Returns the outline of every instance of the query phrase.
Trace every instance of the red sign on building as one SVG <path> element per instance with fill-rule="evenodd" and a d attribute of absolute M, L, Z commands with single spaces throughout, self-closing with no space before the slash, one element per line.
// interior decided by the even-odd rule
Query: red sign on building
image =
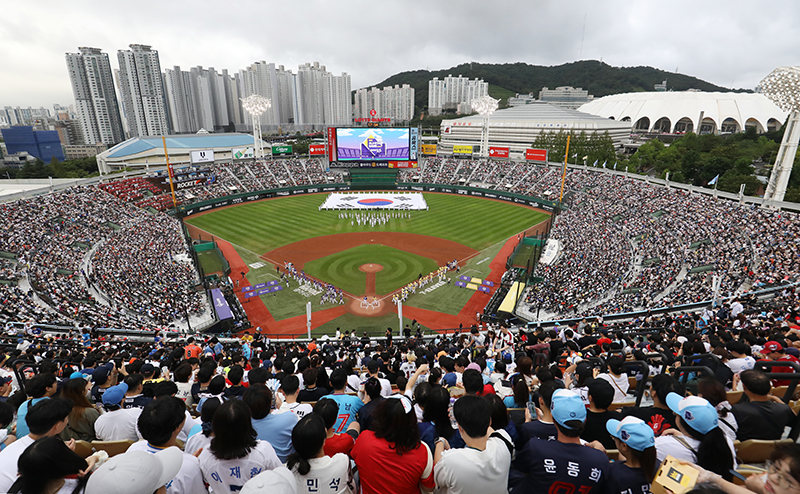
<path fill-rule="evenodd" d="M 526 160 L 545 162 L 547 161 L 547 150 L 541 149 L 526 149 L 525 156 Z"/>
<path fill-rule="evenodd" d="M 328 127 L 328 149 L 329 153 L 328 156 L 331 161 L 335 160 L 337 155 L 336 152 L 336 138 L 337 136 L 335 127 Z"/>
<path fill-rule="evenodd" d="M 312 155 L 325 155 L 325 145 L 323 144 L 311 144 L 313 145 L 309 145 L 309 154 Z"/>
<path fill-rule="evenodd" d="M 489 147 L 489 157 L 500 158 L 509 158 L 509 147 Z"/>

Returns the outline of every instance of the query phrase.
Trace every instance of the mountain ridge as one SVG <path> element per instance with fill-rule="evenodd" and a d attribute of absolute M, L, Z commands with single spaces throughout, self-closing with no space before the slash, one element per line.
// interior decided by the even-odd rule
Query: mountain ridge
<path fill-rule="evenodd" d="M 483 79 L 491 85 L 516 93 L 525 94 L 532 93 L 538 100 L 538 94 L 542 87 L 553 89 L 560 86 L 570 86 L 586 90 L 596 98 L 614 94 L 629 92 L 654 91 L 654 85 L 659 84 L 666 80 L 668 90 L 683 91 L 690 89 L 698 89 L 703 91 L 744 92 L 748 90 L 724 88 L 692 76 L 663 70 L 648 66 L 614 67 L 600 61 L 592 60 L 585 60 L 554 66 L 531 65 L 522 62 L 499 64 L 464 63 L 451 68 L 432 71 L 422 69 L 397 73 L 370 87 L 381 88 L 398 84 L 408 84 L 415 88 L 415 115 L 427 107 L 428 91 L 428 81 L 436 77 L 441 79 L 449 75 Z"/>

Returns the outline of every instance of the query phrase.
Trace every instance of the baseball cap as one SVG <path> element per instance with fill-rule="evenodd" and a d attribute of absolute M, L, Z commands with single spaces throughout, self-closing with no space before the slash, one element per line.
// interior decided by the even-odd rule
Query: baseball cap
<path fill-rule="evenodd" d="M 718 415 L 716 410 L 706 399 L 695 396 L 683 397 L 676 393 L 668 393 L 666 400 L 667 404 L 670 409 L 679 416 L 684 423 L 702 434 L 706 434 L 718 426 Z"/>
<path fill-rule="evenodd" d="M 12 382 L 12 377 L 10 376 L 6 376 L 4 377 L 0 377 L 0 386 L 7 384 Z"/>
<path fill-rule="evenodd" d="M 472 362 L 467 366 L 465 370 L 471 369 L 481 372 L 480 366 L 476 363 Z"/>
<path fill-rule="evenodd" d="M 152 365 L 148 363 L 149 364 L 144 364 L 140 369 L 140 373 L 143 374 L 147 374 L 151 373 L 155 371 L 155 367 Z"/>
<path fill-rule="evenodd" d="M 636 417 L 628 416 L 621 421 L 614 419 L 610 419 L 606 424 L 606 428 L 610 435 L 620 440 L 630 447 L 638 451 L 643 451 L 650 447 L 654 447 L 654 433 L 651 427 L 647 425 L 644 421 Z"/>
<path fill-rule="evenodd" d="M 98 468 L 90 477 L 86 485 L 85 494 L 131 494 L 152 493 L 175 477 L 179 472 L 183 462 L 183 453 L 177 447 L 173 446 L 154 454 L 144 451 L 131 451 L 114 456 Z"/>
<path fill-rule="evenodd" d="M 262 472 L 245 483 L 241 490 L 241 494 L 257 494 L 265 492 L 288 493 L 296 493 L 296 481 L 294 475 L 285 466 L 281 466 L 274 469 Z"/>
<path fill-rule="evenodd" d="M 88 374 L 82 373 L 78 371 L 74 371 L 70 376 L 69 379 L 76 379 L 78 378 L 89 379 L 90 375 Z"/>
<path fill-rule="evenodd" d="M 108 388 L 105 392 L 102 397 L 103 404 L 110 405 L 119 405 L 122 400 L 125 396 L 128 390 L 128 385 L 124 382 L 114 386 Z"/>
<path fill-rule="evenodd" d="M 585 406 L 579 395 L 571 391 L 564 389 L 558 389 L 552 394 L 551 408 L 551 412 L 555 421 L 562 426 L 571 429 L 565 422 L 576 420 L 585 421 L 587 414 Z"/>
<path fill-rule="evenodd" d="M 778 342 L 774 341 L 768 341 L 770 342 L 765 343 L 763 347 L 763 349 L 770 353 L 773 352 L 781 351 L 783 350 L 783 346 Z"/>
<path fill-rule="evenodd" d="M 92 374 L 92 380 L 95 384 L 102 385 L 106 383 L 108 379 L 109 371 L 106 367 L 98 367 Z"/>

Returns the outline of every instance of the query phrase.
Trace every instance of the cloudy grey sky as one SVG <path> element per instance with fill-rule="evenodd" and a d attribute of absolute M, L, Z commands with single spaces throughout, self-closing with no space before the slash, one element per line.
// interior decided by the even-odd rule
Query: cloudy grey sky
<path fill-rule="evenodd" d="M 583 59 L 600 59 L 613 66 L 647 65 L 692 75 L 722 86 L 752 88 L 776 66 L 800 64 L 800 3 L 796 0 L 761 2 L 750 0 L 679 0 L 663 2 L 600 0 L 446 0 L 296 0 L 292 1 L 218 0 L 141 0 L 134 2 L 83 0 L 0 0 L 0 106 L 47 106 L 74 103 L 63 55 L 82 46 L 99 47 L 111 55 L 112 66 L 117 67 L 116 51 L 134 43 L 149 44 L 159 51 L 162 68 L 178 65 L 185 69 L 200 65 L 235 71 L 261 59 L 295 69 L 299 64 L 317 60 L 334 73 L 349 72 L 353 89 L 375 84 L 396 72 L 419 69 L 441 70 L 469 61 L 488 63 L 523 62 L 538 65 L 557 65 Z"/>

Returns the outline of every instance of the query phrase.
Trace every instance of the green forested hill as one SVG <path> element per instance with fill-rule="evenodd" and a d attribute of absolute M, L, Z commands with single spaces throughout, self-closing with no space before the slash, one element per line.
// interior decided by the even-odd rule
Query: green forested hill
<path fill-rule="evenodd" d="M 581 61 L 555 66 L 539 66 L 522 63 L 504 64 L 491 64 L 467 63 L 448 69 L 436 71 L 421 70 L 398 73 L 373 86 L 380 88 L 396 84 L 410 84 L 415 90 L 415 99 L 416 113 L 426 108 L 428 100 L 428 81 L 436 76 L 441 79 L 449 75 L 483 79 L 490 84 L 490 94 L 501 97 L 503 88 L 512 93 L 528 94 L 532 92 L 536 98 L 542 87 L 554 88 L 560 86 L 582 87 L 597 98 L 608 95 L 627 92 L 654 91 L 654 85 L 666 80 L 668 89 L 679 91 L 693 88 L 705 91 L 730 91 L 730 90 L 687 75 L 665 71 L 651 67 L 614 67 L 598 61 Z"/>

